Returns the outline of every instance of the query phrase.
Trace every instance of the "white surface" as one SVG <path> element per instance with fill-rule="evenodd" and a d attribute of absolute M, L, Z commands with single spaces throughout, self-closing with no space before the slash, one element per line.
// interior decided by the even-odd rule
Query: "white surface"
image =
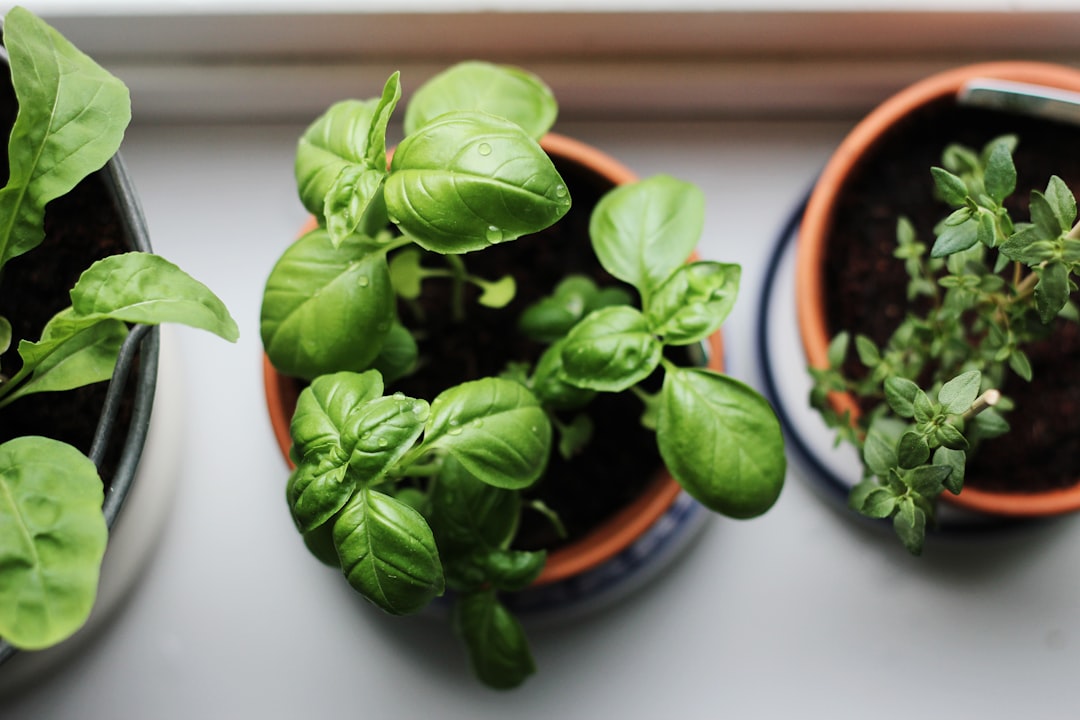
<path fill-rule="evenodd" d="M 49 683 L 0 708 L 3 720 L 185 720 L 308 718 L 681 718 L 909 718 L 921 709 L 930 717 L 1074 719 L 1080 700 L 1075 668 L 1080 667 L 1080 524 L 1072 519 L 974 542 L 934 543 L 921 560 L 911 559 L 894 539 L 840 515 L 810 490 L 794 464 L 779 503 L 766 517 L 748 522 L 715 520 L 695 547 L 665 577 L 607 613 L 534 637 L 539 674 L 513 693 L 493 693 L 474 683 L 448 630 L 430 621 L 386 618 L 365 607 L 338 576 L 309 557 L 287 516 L 283 495 L 286 472 L 265 417 L 257 324 L 261 286 L 275 257 L 294 234 L 304 215 L 292 189 L 291 157 L 299 126 L 185 126 L 135 127 L 125 146 L 125 158 L 142 196 L 156 249 L 210 284 L 227 302 L 243 329 L 238 347 L 194 331 L 180 333 L 187 376 L 188 416 L 178 496 L 156 562 L 122 614 L 97 643 Z M 783 219 L 846 128 L 843 124 L 581 124 L 559 127 L 618 156 L 643 176 L 664 170 L 700 184 L 709 198 L 704 256 L 741 262 L 745 267 L 739 304 L 726 327 L 733 374 L 755 383 L 758 378 L 751 340 L 763 264 Z"/>

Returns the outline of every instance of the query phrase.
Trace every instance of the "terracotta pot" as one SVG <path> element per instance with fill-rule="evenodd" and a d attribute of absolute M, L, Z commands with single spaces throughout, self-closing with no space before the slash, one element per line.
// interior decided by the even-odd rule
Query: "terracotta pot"
<path fill-rule="evenodd" d="M 797 313 L 804 348 L 809 364 L 817 368 L 827 367 L 827 346 L 832 335 L 841 328 L 827 327 L 824 296 L 824 263 L 839 197 L 860 160 L 881 142 L 882 136 L 898 123 L 923 111 L 930 104 L 954 97 L 969 82 L 976 79 L 991 79 L 1027 83 L 1080 92 L 1080 71 L 1062 66 L 1031 62 L 1001 62 L 966 66 L 932 76 L 909 87 L 893 96 L 870 113 L 843 140 L 821 173 L 807 204 L 797 241 L 796 295 L 799 299 Z M 1013 516 L 1037 516 L 1057 514 L 1080 509 L 1080 487 L 1079 483 L 1069 488 L 1033 494 L 987 491 L 968 486 L 957 496 L 942 494 L 947 500 L 970 510 Z M 852 411 L 854 418 L 859 412 L 850 394 L 834 394 L 829 400 L 838 412 Z"/>
<path fill-rule="evenodd" d="M 660 469 L 656 477 L 638 499 L 579 540 L 551 553 L 541 574 L 533 584 L 538 588 L 582 577 L 612 561 L 625 552 L 679 503 L 686 504 L 688 500 L 678 483 L 666 472 Z M 558 167 L 576 165 L 595 175 L 602 184 L 613 186 L 632 182 L 638 179 L 631 171 L 612 158 L 590 146 L 561 135 L 550 133 L 541 140 L 542 146 Z M 290 445 L 289 425 L 301 386 L 295 379 L 279 374 L 264 355 L 264 383 L 271 423 L 277 442 L 287 462 Z M 717 333 L 707 341 L 708 368 L 722 370 L 722 337 Z"/>

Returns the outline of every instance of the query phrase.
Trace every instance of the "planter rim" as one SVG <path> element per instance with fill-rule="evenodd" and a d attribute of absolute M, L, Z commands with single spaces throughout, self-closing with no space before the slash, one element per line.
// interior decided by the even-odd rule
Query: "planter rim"
<path fill-rule="evenodd" d="M 1029 83 L 1080 92 L 1080 70 L 1067 66 L 1031 61 L 1002 61 L 963 66 L 932 75 L 909 86 L 884 101 L 857 124 L 841 142 L 823 169 L 809 197 L 798 234 L 796 276 L 797 320 L 808 365 L 817 368 L 828 367 L 827 348 L 830 337 L 826 325 L 823 293 L 825 245 L 832 226 L 832 208 L 848 177 L 858 161 L 897 122 L 932 102 L 956 94 L 971 80 L 984 78 Z M 947 501 L 974 511 L 1021 517 L 1047 516 L 1080 510 L 1080 482 L 1071 487 L 1039 493 L 1012 493 L 988 491 L 965 487 L 960 495 L 942 494 Z M 830 395 L 830 401 L 838 412 L 858 413 L 854 398 L 845 392 Z"/>
<path fill-rule="evenodd" d="M 555 583 L 589 571 L 612 559 L 631 546 L 635 540 L 659 520 L 682 492 L 681 486 L 662 468 L 658 468 L 658 473 L 637 499 L 577 541 L 549 553 L 543 571 L 533 583 L 534 587 Z M 539 143 L 548 154 L 576 163 L 619 185 L 637 181 L 637 176 L 629 168 L 600 150 L 578 140 L 556 133 L 547 133 Z M 289 425 L 298 390 L 296 381 L 277 372 L 264 352 L 262 360 L 264 387 L 272 429 L 279 449 L 290 467 L 289 450 L 291 446 Z M 723 346 L 721 333 L 717 332 L 706 341 L 709 368 L 719 371 L 723 369 Z"/>

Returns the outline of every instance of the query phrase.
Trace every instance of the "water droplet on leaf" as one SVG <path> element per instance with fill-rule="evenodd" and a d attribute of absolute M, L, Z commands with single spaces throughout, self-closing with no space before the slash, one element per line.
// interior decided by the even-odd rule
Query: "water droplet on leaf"
<path fill-rule="evenodd" d="M 491 144 L 485 143 L 479 143 L 478 150 L 479 154 L 483 156 L 487 156 L 491 154 L 492 150 Z"/>
<path fill-rule="evenodd" d="M 487 228 L 486 235 L 487 242 L 494 244 L 503 242 L 504 238 L 502 231 L 497 227 L 492 225 Z"/>

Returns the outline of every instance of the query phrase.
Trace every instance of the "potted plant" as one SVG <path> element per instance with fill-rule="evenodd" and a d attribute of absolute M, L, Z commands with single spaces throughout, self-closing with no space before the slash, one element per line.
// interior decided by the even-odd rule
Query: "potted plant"
<path fill-rule="evenodd" d="M 1076 141 L 1077 127 L 1041 115 L 1062 98 L 1031 103 L 1038 97 L 1080 90 L 1080 71 L 1038 63 L 997 63 L 965 67 L 929 78 L 892 97 L 856 127 L 830 160 L 809 200 L 798 239 L 799 326 L 815 382 L 811 400 L 842 438 L 858 447 L 864 478 L 850 492 L 850 506 L 871 517 L 889 518 L 907 549 L 921 553 L 927 526 L 933 526 L 938 496 L 966 510 L 1016 517 L 1056 514 L 1080 509 L 1080 487 L 1074 452 L 1078 430 L 1072 369 L 1080 355 L 1073 292 L 1079 247 L 1073 187 L 1080 181 L 1080 164 L 1060 149 Z M 998 107 L 984 107 L 962 100 L 976 85 L 1007 84 L 984 94 Z"/>
<path fill-rule="evenodd" d="M 534 668 L 521 624 L 507 609 L 515 591 L 579 571 L 590 563 L 557 546 L 585 544 L 559 537 L 584 535 L 610 546 L 626 529 L 604 522 L 614 513 L 622 525 L 642 525 L 637 513 L 669 505 L 680 485 L 706 507 L 736 517 L 754 517 L 772 506 L 781 488 L 785 466 L 779 423 L 761 395 L 729 377 L 694 365 L 700 344 L 715 335 L 735 300 L 739 267 L 707 260 L 687 263 L 703 225 L 703 197 L 694 186 L 664 175 L 637 182 L 619 167 L 614 181 L 566 155 L 581 145 L 548 133 L 558 111 L 552 93 L 537 77 L 519 69 L 470 61 L 444 71 L 417 90 L 404 113 L 404 138 L 386 162 L 386 128 L 401 94 L 398 75 L 391 75 L 380 98 L 334 104 L 300 139 L 295 167 L 301 197 L 314 225 L 286 250 L 267 279 L 261 318 L 270 408 L 280 440 L 294 466 L 285 491 L 293 519 L 314 555 L 343 572 L 352 587 L 387 613 L 416 613 L 449 589 L 453 596 L 453 618 L 478 678 L 496 688 L 516 687 Z M 676 479 L 652 481 L 661 459 Z"/>
<path fill-rule="evenodd" d="M 6 184 L 0 191 L 0 350 L 0 402 L 3 433 L 0 461 L 0 660 L 20 650 L 39 650 L 62 643 L 84 624 L 93 606 L 109 532 L 132 483 L 146 433 L 156 374 L 156 324 L 177 322 L 208 330 L 234 342 L 239 330 L 223 304 L 209 289 L 163 258 L 149 253 L 142 222 L 116 154 L 131 114 L 127 88 L 32 13 L 15 7 L 4 18 L 3 31 L 11 82 L 0 88 L 0 110 L 9 129 Z"/>

